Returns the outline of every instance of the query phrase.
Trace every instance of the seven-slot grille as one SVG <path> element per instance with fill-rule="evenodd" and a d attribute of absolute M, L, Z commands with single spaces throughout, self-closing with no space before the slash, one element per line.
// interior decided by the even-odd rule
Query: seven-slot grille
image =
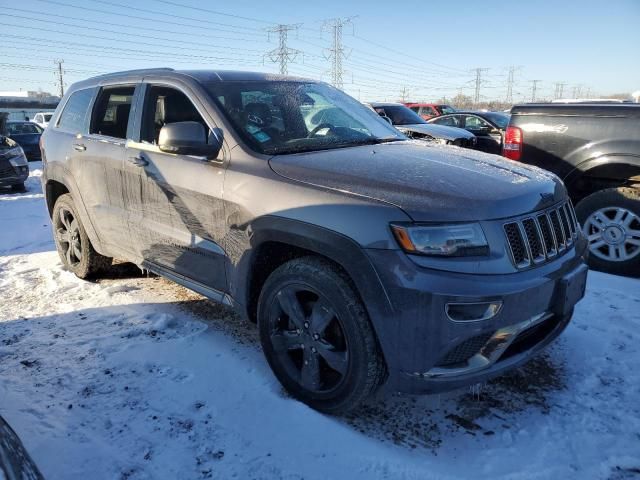
<path fill-rule="evenodd" d="M 546 211 L 536 213 L 522 219 L 505 223 L 504 228 L 510 253 L 515 266 L 519 269 L 524 269 L 544 262 L 569 249 L 578 235 L 579 228 L 572 205 L 568 201 Z"/>

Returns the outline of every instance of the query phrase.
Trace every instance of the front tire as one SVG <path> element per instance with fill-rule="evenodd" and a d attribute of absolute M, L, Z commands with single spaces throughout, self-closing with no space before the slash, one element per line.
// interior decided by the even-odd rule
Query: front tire
<path fill-rule="evenodd" d="M 107 268 L 111 265 L 112 259 L 101 255 L 93 248 L 79 217 L 72 198 L 70 194 L 63 194 L 57 200 L 54 207 L 52 221 L 56 247 L 63 265 L 81 279 L 86 279 L 103 269 Z"/>
<path fill-rule="evenodd" d="M 589 243 L 589 266 L 594 269 L 614 274 L 631 275 L 640 275 L 640 191 L 633 188 L 612 188 L 596 192 L 588 196 L 579 202 L 576 207 L 576 214 Z"/>
<path fill-rule="evenodd" d="M 319 411 L 332 414 L 344 413 L 355 408 L 375 391 L 382 381 L 385 371 L 384 363 L 366 311 L 347 276 L 331 263 L 315 257 L 305 257 L 287 262 L 275 270 L 268 278 L 263 287 L 258 304 L 258 322 L 262 346 L 268 362 L 279 381 L 292 396 Z"/>

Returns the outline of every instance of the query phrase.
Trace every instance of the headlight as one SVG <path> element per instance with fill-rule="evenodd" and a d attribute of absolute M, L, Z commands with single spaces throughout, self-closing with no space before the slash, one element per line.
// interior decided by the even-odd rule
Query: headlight
<path fill-rule="evenodd" d="M 438 256 L 458 257 L 463 256 L 485 256 L 489 254 L 489 247 L 483 231 L 480 225 L 476 223 L 469 223 L 465 224 L 435 225 L 392 224 L 391 228 L 400 246 L 408 253 Z"/>
<path fill-rule="evenodd" d="M 446 145 L 450 144 L 450 141 L 446 139 L 440 138 L 435 138 L 435 142 L 442 145 Z"/>
<path fill-rule="evenodd" d="M 19 146 L 18 146 L 8 151 L 5 155 L 9 157 L 9 161 L 11 165 L 15 167 L 28 165 L 28 162 L 25 156 L 23 149 Z"/>

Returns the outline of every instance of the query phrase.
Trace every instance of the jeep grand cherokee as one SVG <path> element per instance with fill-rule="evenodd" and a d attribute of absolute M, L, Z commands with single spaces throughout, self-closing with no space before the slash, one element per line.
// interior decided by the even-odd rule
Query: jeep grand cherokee
<path fill-rule="evenodd" d="M 354 408 L 383 383 L 405 392 L 437 392 L 485 380 L 530 359 L 565 328 L 586 284 L 585 243 L 561 180 L 545 171 L 478 152 L 410 141 L 367 107 L 333 87 L 317 81 L 258 73 L 156 69 L 109 74 L 77 83 L 69 89 L 43 135 L 44 188 L 62 264 L 81 278 L 96 274 L 115 258 L 126 259 L 236 309 L 258 324 L 263 350 L 277 378 L 293 396 L 321 411 L 335 413 Z M 325 109 L 330 120 L 311 123 Z"/>

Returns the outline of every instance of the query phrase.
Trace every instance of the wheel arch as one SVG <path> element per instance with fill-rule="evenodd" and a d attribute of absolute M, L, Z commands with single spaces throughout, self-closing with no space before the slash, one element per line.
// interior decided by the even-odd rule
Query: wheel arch
<path fill-rule="evenodd" d="M 622 154 L 611 154 L 589 159 L 577 165 L 563 180 L 571 196 L 575 203 L 590 194 L 603 189 L 636 185 L 640 185 L 640 155 Z"/>
<path fill-rule="evenodd" d="M 291 259 L 311 255 L 320 257 L 336 266 L 347 275 L 368 314 L 384 355 L 385 349 L 385 340 L 379 336 L 381 322 L 389 321 L 393 316 L 393 308 L 376 270 L 363 249 L 354 241 L 340 233 L 300 221 L 277 217 L 262 217 L 251 223 L 250 247 L 236 264 L 231 276 L 231 294 L 245 316 L 254 321 L 256 320 L 257 302 L 261 289 L 269 275 L 279 266 Z"/>

